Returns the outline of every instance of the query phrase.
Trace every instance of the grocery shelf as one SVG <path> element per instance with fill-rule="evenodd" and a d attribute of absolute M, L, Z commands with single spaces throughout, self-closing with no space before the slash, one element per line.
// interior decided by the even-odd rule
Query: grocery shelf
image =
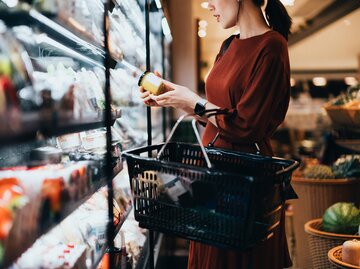
<path fill-rule="evenodd" d="M 113 240 L 114 240 L 116 236 L 120 231 L 122 226 L 128 217 L 131 212 L 133 208 L 131 204 L 127 209 L 122 218 L 120 222 L 116 225 L 115 230 L 114 236 Z M 108 248 L 108 246 L 106 243 L 102 248 L 100 252 L 101 254 L 96 260 L 94 263 L 91 267 L 91 269 L 97 269 L 97 268 L 101 261 L 105 253 Z"/>
<path fill-rule="evenodd" d="M 105 55 L 104 48 L 89 34 L 85 32 L 80 32 L 73 27 L 68 23 L 65 22 L 65 16 L 60 15 L 60 17 L 53 14 L 47 14 L 41 13 L 32 8 L 26 9 L 0 9 L 0 17 L 5 21 L 7 26 L 32 25 L 36 25 L 39 29 L 45 33 L 51 38 L 57 41 L 68 49 L 75 51 L 84 57 L 82 60 L 84 60 L 91 64 L 95 62 L 99 66 L 103 67 Z M 113 59 L 110 63 L 111 67 L 115 67 L 117 60 Z"/>
<path fill-rule="evenodd" d="M 49 136 L 56 136 L 71 133 L 79 132 L 94 129 L 105 127 L 104 116 L 105 118 L 105 112 L 94 112 L 96 113 L 91 113 L 81 118 L 75 118 L 70 114 L 63 114 L 57 113 L 53 116 L 52 121 L 52 125 L 42 125 L 41 131 L 44 135 Z M 112 112 L 112 125 L 115 120 L 121 118 L 121 110 L 117 110 Z"/>
<path fill-rule="evenodd" d="M 140 69 L 141 68 L 135 66 L 126 60 L 124 59 L 123 59 L 118 63 L 118 67 L 121 68 L 128 70 L 133 73 L 137 74 L 139 77 L 144 71 Z"/>
<path fill-rule="evenodd" d="M 106 177 L 103 177 L 102 179 L 92 185 L 89 191 L 78 200 L 76 201 L 70 201 L 65 205 L 63 207 L 60 214 L 56 218 L 54 222 L 43 224 L 42 219 L 35 225 L 38 227 L 29 227 L 26 224 L 33 222 L 33 219 L 37 217 L 41 217 L 40 212 L 36 212 L 36 216 L 32 215 L 34 211 L 30 209 L 34 206 L 30 203 L 36 203 L 33 200 L 20 210 L 29 211 L 29 213 L 25 213 L 20 217 L 15 219 L 14 225 L 22 227 L 16 231 L 21 231 L 21 236 L 11 232 L 10 233 L 7 240 L 10 249 L 5 248 L 4 261 L 0 268 L 6 268 L 15 262 L 27 249 L 31 247 L 38 238 L 47 233 L 56 226 L 90 198 L 93 194 L 101 188 L 107 185 Z M 123 167 L 120 162 L 113 170 L 114 177 L 122 171 Z M 19 240 L 14 240 L 15 237 Z"/>
<path fill-rule="evenodd" d="M 34 140 L 36 137 L 37 131 L 40 130 L 42 124 L 40 121 L 40 116 L 38 112 L 34 113 L 25 113 L 21 115 L 19 114 L 15 115 L 9 114 L 11 115 L 1 115 L 0 119 L 2 123 L 0 127 L 0 146 L 7 146 L 10 144 L 14 144 Z"/>
<path fill-rule="evenodd" d="M 97 112 L 89 113 L 78 118 L 74 118 L 73 113 L 68 113 L 56 111 L 44 112 L 39 112 L 24 113 L 14 116 L 10 116 L 11 120 L 3 120 L 4 124 L 0 128 L 0 146 L 30 141 L 35 139 L 38 133 L 40 133 L 48 137 L 55 136 L 95 129 L 105 127 L 104 118 L 104 112 Z M 121 117 L 121 110 L 112 111 L 113 122 Z"/>
<path fill-rule="evenodd" d="M 115 238 L 120 231 L 122 226 L 128 217 L 132 210 L 133 208 L 131 204 L 127 209 L 123 216 L 121 220 L 117 225 L 115 229 L 114 236 L 114 240 Z"/>

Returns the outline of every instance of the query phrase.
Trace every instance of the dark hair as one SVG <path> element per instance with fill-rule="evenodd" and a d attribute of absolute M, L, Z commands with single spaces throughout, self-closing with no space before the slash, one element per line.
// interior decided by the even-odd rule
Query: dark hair
<path fill-rule="evenodd" d="M 292 20 L 283 4 L 278 0 L 268 0 L 265 10 L 265 12 L 266 18 L 269 24 L 272 29 L 278 32 L 285 37 L 286 40 L 288 40 L 288 36 L 290 33 L 290 29 L 292 24 Z M 254 4 L 258 6 L 262 6 L 264 4 L 264 0 L 252 0 Z"/>

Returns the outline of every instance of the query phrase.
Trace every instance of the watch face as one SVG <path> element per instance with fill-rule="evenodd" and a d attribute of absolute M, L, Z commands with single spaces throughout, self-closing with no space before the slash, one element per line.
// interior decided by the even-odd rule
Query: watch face
<path fill-rule="evenodd" d="M 199 103 L 197 103 L 194 110 L 195 114 L 196 114 L 200 116 L 202 116 L 204 114 L 205 110 L 205 106 Z"/>

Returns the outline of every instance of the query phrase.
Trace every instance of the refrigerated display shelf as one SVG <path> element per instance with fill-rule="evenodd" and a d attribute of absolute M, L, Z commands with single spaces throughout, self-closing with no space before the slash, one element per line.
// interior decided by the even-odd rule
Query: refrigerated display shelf
<path fill-rule="evenodd" d="M 89 115 L 82 118 L 76 119 L 69 115 L 61 115 L 60 113 L 56 113 L 52 119 L 53 125 L 42 125 L 41 131 L 44 135 L 49 136 L 56 136 L 65 134 L 78 132 L 105 127 L 105 123 L 104 119 L 105 115 L 105 112 L 100 112 L 98 113 L 94 113 Z M 121 110 L 117 110 L 112 112 L 112 124 L 116 121 L 114 120 L 121 118 Z"/>
<path fill-rule="evenodd" d="M 0 146 L 8 146 L 9 144 L 13 144 L 30 141 L 35 139 L 37 132 L 41 127 L 40 117 L 38 113 L 27 113 L 20 116 L 19 114 L 14 116 L 12 115 L 4 115 L 0 116 L 2 124 L 0 127 Z"/>
<path fill-rule="evenodd" d="M 30 231 L 27 226 L 22 226 L 29 222 L 29 220 L 27 221 L 22 219 L 20 224 L 23 228 L 21 230 L 23 240 L 15 240 L 16 242 L 9 236 L 8 242 L 13 241 L 10 243 L 11 251 L 5 248 L 5 252 L 3 264 L 0 264 L 0 268 L 6 268 L 10 266 L 29 248 L 30 248 L 37 239 L 48 232 L 60 223 L 79 207 L 83 204 L 97 191 L 108 184 L 105 177 L 100 180 L 101 181 L 94 183 L 89 192 L 76 202 L 71 201 L 62 208 L 61 213 L 57 216 L 55 221 L 48 224 L 44 227 L 40 227 L 38 226 L 45 223 L 38 223 L 37 227 L 32 227 L 33 230 Z M 113 178 L 122 171 L 123 167 L 120 161 L 113 170 Z M 35 229 L 38 232 L 33 233 Z M 29 213 L 27 216 L 29 217 Z"/>
<path fill-rule="evenodd" d="M 114 240 L 116 236 L 120 231 L 122 226 L 128 217 L 131 212 L 133 208 L 131 204 L 127 209 L 122 218 L 120 222 L 116 225 L 115 230 L 114 236 L 113 240 Z M 91 269 L 97 269 L 102 259 L 108 248 L 108 246 L 107 244 L 103 246 L 100 252 L 101 254 L 96 260 L 94 263 L 91 267 Z"/>
<path fill-rule="evenodd" d="M 72 133 L 80 132 L 105 127 L 104 118 L 104 112 L 98 112 L 90 113 L 80 118 L 76 118 L 70 113 L 62 113 L 53 111 L 48 113 L 42 112 L 23 113 L 21 116 L 12 117 L 13 119 L 6 122 L 7 123 L 0 127 L 0 145 L 6 146 L 6 145 L 30 141 L 35 139 L 38 133 L 40 133 L 47 137 L 57 136 Z M 112 113 L 113 119 L 112 124 L 116 121 L 114 120 L 121 118 L 121 110 L 117 110 Z"/>
<path fill-rule="evenodd" d="M 84 32 L 80 32 L 73 27 L 69 23 L 65 23 L 64 17 L 59 19 L 57 15 L 47 13 L 43 14 L 32 8 L 27 9 L 0 9 L 0 18 L 5 22 L 7 26 L 32 25 L 36 25 L 39 29 L 45 33 L 51 38 L 70 49 L 77 52 L 85 57 L 89 58 L 88 63 L 92 63 L 96 62 L 98 66 L 104 66 L 105 53 L 103 47 L 88 33 Z M 112 58 L 109 67 L 114 68 L 118 61 Z"/>

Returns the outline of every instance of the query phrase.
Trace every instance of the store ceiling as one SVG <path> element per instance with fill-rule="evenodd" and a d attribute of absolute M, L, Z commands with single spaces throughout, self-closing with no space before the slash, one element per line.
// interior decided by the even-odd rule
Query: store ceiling
<path fill-rule="evenodd" d="M 292 69 L 297 71 L 310 70 L 338 69 L 349 70 L 355 70 L 359 67 L 358 59 L 360 52 L 360 37 L 359 33 L 360 23 L 360 7 L 358 9 L 317 31 L 295 43 L 289 47 L 290 56 Z M 208 21 L 207 36 L 201 39 L 201 43 L 202 59 L 210 65 L 215 57 L 223 40 L 235 32 L 236 28 L 225 31 L 218 25 L 209 11 L 201 7 L 202 0 L 195 0 L 193 3 L 193 16 L 198 19 Z M 328 7 L 336 2 L 336 0 L 295 0 L 295 5 L 287 7 L 289 13 L 293 19 L 293 25 L 292 32 L 298 34 L 307 29 L 310 25 L 309 23 Z M 347 0 L 350 1 L 360 1 L 358 0 Z"/>
<path fill-rule="evenodd" d="M 356 70 L 359 68 L 360 54 L 360 36 L 359 32 L 360 24 L 360 9 L 355 11 L 324 28 L 307 38 L 291 46 L 290 47 L 290 57 L 292 69 L 297 71 L 306 70 L 343 70 L 347 71 Z"/>

